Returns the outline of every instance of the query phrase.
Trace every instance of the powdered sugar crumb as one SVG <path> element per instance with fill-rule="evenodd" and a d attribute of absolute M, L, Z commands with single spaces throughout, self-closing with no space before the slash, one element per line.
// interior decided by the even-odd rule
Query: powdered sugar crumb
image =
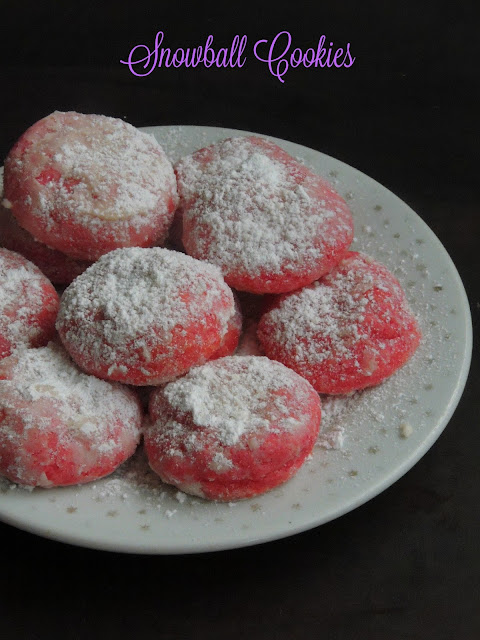
<path fill-rule="evenodd" d="M 315 446 L 325 449 L 333 449 L 340 450 L 343 448 L 344 442 L 348 428 L 348 422 L 347 417 L 356 403 L 356 394 L 347 396 L 331 396 L 321 395 L 322 409 L 321 430 Z"/>
<path fill-rule="evenodd" d="M 405 439 L 409 438 L 412 434 L 413 433 L 413 429 L 410 423 L 406 422 L 402 422 L 399 426 L 399 434 L 401 438 Z"/>

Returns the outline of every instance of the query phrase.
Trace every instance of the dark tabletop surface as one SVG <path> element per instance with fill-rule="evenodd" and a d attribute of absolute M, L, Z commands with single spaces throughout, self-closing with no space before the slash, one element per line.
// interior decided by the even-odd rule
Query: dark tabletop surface
<path fill-rule="evenodd" d="M 126 8 L 118 2 L 90 3 L 23 3 L 2 2 L 2 81 L 0 151 L 3 158 L 14 141 L 30 124 L 54 110 L 74 110 L 123 117 L 136 126 L 160 124 L 202 124 L 250 130 L 292 140 L 334 156 L 373 177 L 407 202 L 440 238 L 458 268 L 471 303 L 474 328 L 478 326 L 480 299 L 478 291 L 480 219 L 478 196 L 479 82 L 475 3 L 319 3 L 315 14 L 305 4 L 275 5 L 235 3 L 221 10 L 196 2 L 196 9 L 180 3 L 143 2 Z M 477 352 L 463 398 L 444 433 L 429 452 L 398 482 L 367 504 L 330 523 L 291 538 L 239 550 L 187 556 L 135 556 L 89 550 L 45 540 L 0 523 L 2 557 L 0 579 L 1 637 L 26 639 L 85 638 L 265 638 L 472 639 L 480 637 L 479 524 L 479 364 Z M 227 46 L 235 34 L 247 34 L 250 55 L 243 69 L 159 69 L 145 78 L 134 77 L 120 62 L 136 43 L 152 43 L 159 29 L 173 47 L 201 44 L 212 33 L 218 46 Z M 297 47 L 315 46 L 323 33 L 339 47 L 349 42 L 356 61 L 350 69 L 290 69 L 283 84 L 251 55 L 251 44 L 262 38 L 271 40 L 281 30 L 289 30 Z"/>

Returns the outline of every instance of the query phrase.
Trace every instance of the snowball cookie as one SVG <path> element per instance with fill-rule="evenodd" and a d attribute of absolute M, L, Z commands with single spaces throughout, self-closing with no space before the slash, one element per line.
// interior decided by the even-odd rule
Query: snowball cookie
<path fill-rule="evenodd" d="M 76 259 L 93 261 L 115 248 L 129 246 L 150 246 L 166 238 L 178 200 L 173 169 L 163 150 L 153 137 L 118 119 L 97 115 L 55 112 L 30 127 L 20 138 L 9 153 L 5 163 L 4 185 L 6 202 L 21 225 L 39 241 Z"/>
<path fill-rule="evenodd" d="M 377 384 L 392 374 L 407 361 L 419 345 L 421 334 L 417 322 L 410 309 L 400 284 L 386 267 L 367 256 L 356 252 L 350 252 L 332 272 L 320 280 L 302 289 L 279 297 L 270 310 L 262 316 L 258 329 L 258 336 L 267 356 L 283 363 L 307 379 L 319 393 L 342 394 Z"/>
<path fill-rule="evenodd" d="M 66 348 L 82 369 L 101 378 L 137 385 L 154 385 L 161 384 L 187 372 L 191 366 L 205 362 L 221 345 L 235 311 L 232 291 L 225 283 L 218 268 L 180 253 L 160 248 L 130 248 L 116 250 L 104 256 L 81 275 L 67 288 L 62 297 L 57 323 L 57 329 Z"/>
<path fill-rule="evenodd" d="M 144 435 L 145 448 L 151 468 L 166 482 L 187 493 L 211 499 L 226 501 L 251 497 L 269 490 L 291 478 L 311 452 L 319 432 L 321 409 L 319 396 L 307 381 L 282 365 L 265 357 L 245 356 L 233 356 L 220 359 L 192 369 L 187 375 L 153 391 L 150 401 L 150 417 Z"/>
<path fill-rule="evenodd" d="M 100 380 L 81 372 L 70 359 L 61 346 L 51 343 L 47 347 L 26 350 L 0 361 L 0 474 L 15 482 L 30 486 L 50 487 L 89 482 L 111 473 L 134 452 L 139 441 L 142 415 L 138 400 L 134 392 L 120 385 Z"/>
<path fill-rule="evenodd" d="M 36 266 L 20 255 L 0 247 L 0 359 L 9 356 L 17 347 L 36 347 L 44 345 L 55 336 L 55 322 L 59 306 L 59 296 L 51 283 Z"/>
<path fill-rule="evenodd" d="M 76 260 L 59 251 L 52 249 L 46 245 L 37 241 L 31 234 L 21 227 L 9 210 L 0 205 L 0 245 L 12 251 L 18 252 L 37 266 L 53 284 L 68 284 L 88 267 L 91 263 L 87 261 Z"/>
<path fill-rule="evenodd" d="M 220 267 L 227 283 L 236 289 L 256 293 L 277 293 L 290 291 L 312 282 L 329 271 L 344 255 L 353 238 L 353 220 L 347 205 L 328 183 L 273 143 L 257 137 L 243 137 L 224 140 L 180 160 L 176 167 L 181 210 L 183 214 L 183 244 L 187 253 L 198 259 L 204 259 Z"/>

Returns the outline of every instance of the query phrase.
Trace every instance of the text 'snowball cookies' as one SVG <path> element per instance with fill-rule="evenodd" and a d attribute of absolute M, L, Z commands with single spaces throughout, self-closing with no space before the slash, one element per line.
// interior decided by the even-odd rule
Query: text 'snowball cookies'
<path fill-rule="evenodd" d="M 189 494 L 225 501 L 251 497 L 269 490 L 291 478 L 311 452 L 318 435 L 321 416 L 321 407 L 318 395 L 307 381 L 282 365 L 264 357 L 234 356 L 220 359 L 192 369 L 186 376 L 155 390 L 150 399 L 150 419 L 144 434 L 145 447 L 151 468 L 166 482 Z"/>
<path fill-rule="evenodd" d="M 196 152 L 180 160 L 175 169 L 177 176 L 183 222 L 183 243 L 188 255 L 219 265 L 227 283 L 239 290 L 257 293 L 277 293 L 290 291 L 312 282 L 329 271 L 344 255 L 353 238 L 353 223 L 351 214 L 345 202 L 324 179 L 314 173 L 273 143 L 257 137 L 228 139 Z"/>
<path fill-rule="evenodd" d="M 59 300 L 57 292 L 51 283 L 37 267 L 19 254 L 0 247 L 0 359 L 9 356 L 17 347 L 36 347 L 44 345 L 55 335 L 55 322 L 59 306 Z"/>
<path fill-rule="evenodd" d="M 180 253 L 160 248 L 131 248 L 116 250 L 102 257 L 74 281 L 63 294 L 57 321 L 57 329 L 65 346 L 75 361 L 86 371 L 101 378 L 137 385 L 157 385 L 184 374 L 191 366 L 205 362 L 220 348 L 235 310 L 232 291 L 225 283 L 218 268 Z"/>
<path fill-rule="evenodd" d="M 421 335 L 417 322 L 408 305 L 404 292 L 395 277 L 382 265 L 365 255 L 351 251 L 332 272 L 320 280 L 302 289 L 280 297 L 262 317 L 258 329 L 258 336 L 267 356 L 283 363 L 307 379 L 319 393 L 342 394 L 377 384 L 393 373 L 407 361 L 419 345 Z"/>
<path fill-rule="evenodd" d="M 103 381 L 81 372 L 70 359 L 61 346 L 50 343 L 47 347 L 25 350 L 0 361 L 0 474 L 15 482 L 30 486 L 49 487 L 89 482 L 111 473 L 134 452 L 139 440 L 142 416 L 139 402 L 134 392 L 120 385 Z"/>
<path fill-rule="evenodd" d="M 5 163 L 4 185 L 6 204 L 10 208 L 20 224 L 39 241 L 74 258 L 92 261 L 115 248 L 133 246 L 151 246 L 162 241 L 166 237 L 177 202 L 176 182 L 172 167 L 161 147 L 153 137 L 118 119 L 97 115 L 55 112 L 30 127 L 20 138 L 9 153 Z"/>
<path fill-rule="evenodd" d="M 58 284 L 68 284 L 92 263 L 86 261 L 76 260 L 57 250 L 51 248 L 44 244 L 37 241 L 31 234 L 21 227 L 9 210 L 0 205 L 0 245 L 12 251 L 18 252 L 37 266 L 51 282 Z"/>

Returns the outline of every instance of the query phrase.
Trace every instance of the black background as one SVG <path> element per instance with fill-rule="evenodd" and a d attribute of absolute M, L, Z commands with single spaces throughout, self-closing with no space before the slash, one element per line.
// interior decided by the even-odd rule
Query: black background
<path fill-rule="evenodd" d="M 56 109 L 124 117 L 134 125 L 183 124 L 219 125 L 265 133 L 297 142 L 330 154 L 372 176 L 406 201 L 434 230 L 456 263 L 470 297 L 475 327 L 479 316 L 478 268 L 479 238 L 478 167 L 479 120 L 478 21 L 476 3 L 414 2 L 351 2 L 304 4 L 231 3 L 220 10 L 207 3 L 138 2 L 127 7 L 119 2 L 87 3 L 46 3 L 26 1 L 0 3 L 2 86 L 0 152 L 4 158 L 13 142 L 29 125 Z M 1 637 L 10 638 L 251 638 L 473 639 L 480 637 L 480 615 L 478 486 L 479 371 L 476 359 L 461 403 L 442 437 L 417 465 L 390 489 L 354 512 L 321 527 L 289 539 L 235 551 L 180 557 L 142 557 L 86 550 L 48 541 L 0 524 L 2 558 L 0 580 Z M 243 69 L 159 69 L 146 78 L 136 78 L 120 62 L 136 43 L 152 45 L 157 29 L 165 32 L 165 46 L 197 46 L 213 33 L 216 46 L 229 46 L 234 34 L 248 35 L 248 59 Z M 350 42 L 355 64 L 349 69 L 290 69 L 282 85 L 251 53 L 251 45 L 260 38 L 270 39 L 285 28 L 292 34 L 294 46 L 315 48 L 322 33 L 338 47 Z"/>

